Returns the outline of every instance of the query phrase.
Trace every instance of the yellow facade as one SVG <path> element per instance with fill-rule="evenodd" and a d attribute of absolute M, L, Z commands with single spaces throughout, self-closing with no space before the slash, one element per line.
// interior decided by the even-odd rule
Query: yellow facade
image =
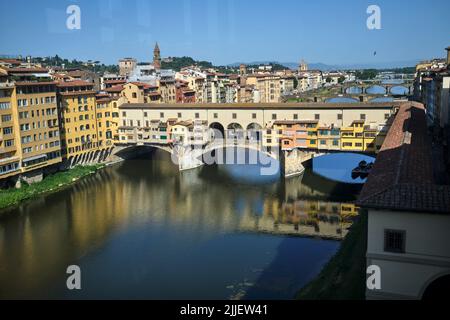
<path fill-rule="evenodd" d="M 351 127 L 345 127 L 341 128 L 341 150 L 356 151 L 364 151 L 364 120 L 356 120 L 352 122 Z"/>
<path fill-rule="evenodd" d="M 58 84 L 58 99 L 62 122 L 61 126 L 62 132 L 61 136 L 63 157 L 70 160 L 75 157 L 79 157 L 84 156 L 93 151 L 98 150 L 98 134 L 97 129 L 96 106 L 95 91 L 92 90 L 93 85 L 83 81 L 75 81 L 71 82 L 66 82 Z"/>
<path fill-rule="evenodd" d="M 17 174 L 20 170 L 20 152 L 16 149 L 20 146 L 16 137 L 16 133 L 18 126 L 14 124 L 13 113 L 13 107 L 15 104 L 12 99 L 13 93 L 16 89 L 12 86 L 4 85 L 0 88 L 0 178 L 6 178 Z"/>
<path fill-rule="evenodd" d="M 317 148 L 318 144 L 318 140 L 317 142 L 318 136 L 318 121 L 313 122 L 312 120 L 311 122 L 307 123 L 306 127 L 307 129 L 308 136 L 307 141 L 307 147 L 310 148 L 314 149 Z"/>
<path fill-rule="evenodd" d="M 96 99 L 96 114 L 98 137 L 98 150 L 103 150 L 112 147 L 116 136 L 118 141 L 118 110 L 117 103 L 109 97 L 97 96 Z"/>
<path fill-rule="evenodd" d="M 377 151 L 376 146 L 377 130 L 375 129 L 365 128 L 364 131 L 364 151 L 367 152 L 375 152 Z"/>

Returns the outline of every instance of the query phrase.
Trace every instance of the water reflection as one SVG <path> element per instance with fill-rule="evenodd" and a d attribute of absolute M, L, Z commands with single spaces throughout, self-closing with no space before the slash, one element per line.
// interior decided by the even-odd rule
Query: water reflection
<path fill-rule="evenodd" d="M 335 98 L 330 98 L 325 101 L 328 103 L 356 103 L 360 101 L 357 99 L 346 97 L 333 97 Z"/>
<path fill-rule="evenodd" d="M 179 173 L 166 154 L 157 152 L 152 160 L 146 158 L 129 161 L 106 169 L 60 192 L 35 199 L 8 211 L 0 221 L 0 298 L 131 298 L 190 299 L 253 298 L 258 297 L 289 298 L 318 272 L 338 248 L 339 242 L 346 234 L 357 209 L 351 204 L 357 190 L 340 194 L 336 183 L 323 184 L 309 171 L 297 179 L 266 181 L 256 183 L 240 180 L 235 168 L 224 166 L 211 166 Z M 76 292 L 65 290 L 66 269 L 69 264 L 81 265 L 83 277 L 83 290 Z"/>

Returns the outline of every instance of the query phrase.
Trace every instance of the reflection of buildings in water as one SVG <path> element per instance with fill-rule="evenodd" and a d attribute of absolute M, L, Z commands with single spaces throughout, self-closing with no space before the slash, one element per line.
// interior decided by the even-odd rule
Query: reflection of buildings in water
<path fill-rule="evenodd" d="M 96 248 L 103 245 L 112 234 L 131 225 L 137 227 L 145 225 L 165 231 L 168 225 L 173 229 L 195 235 L 195 242 L 215 236 L 219 233 L 239 231 L 252 232 L 269 232 L 277 234 L 311 235 L 338 238 L 338 229 L 342 230 L 341 238 L 344 234 L 348 222 L 343 220 L 340 204 L 314 200 L 303 200 L 301 182 L 285 188 L 288 194 L 295 194 L 298 200 L 292 201 L 292 196 L 286 197 L 280 182 L 255 187 L 248 184 L 241 185 L 227 180 L 219 181 L 214 171 L 208 173 L 208 179 L 201 175 L 201 171 L 184 172 L 180 174 L 171 162 L 163 161 L 159 162 L 137 161 L 131 165 L 125 163 L 103 170 L 92 176 L 83 179 L 66 190 L 38 198 L 15 209 L 14 218 L 0 224 L 0 281 L 4 290 L 20 287 L 25 295 L 56 279 L 65 278 L 65 267 Z"/>
<path fill-rule="evenodd" d="M 343 239 L 347 233 L 347 229 L 351 226 L 352 218 L 356 213 L 350 214 L 342 212 L 342 205 L 348 208 L 354 206 L 353 212 L 357 212 L 356 207 L 352 204 L 343 204 L 335 202 L 329 202 L 309 200 L 299 200 L 288 202 L 284 202 L 279 205 L 275 202 L 269 200 L 265 206 L 265 211 L 263 216 L 257 223 L 259 231 L 281 234 L 308 236 L 315 236 L 323 238 L 338 239 Z"/>

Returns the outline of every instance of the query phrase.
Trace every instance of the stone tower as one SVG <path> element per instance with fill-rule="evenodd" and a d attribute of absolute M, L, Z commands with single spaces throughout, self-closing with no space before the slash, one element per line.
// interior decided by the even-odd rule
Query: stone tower
<path fill-rule="evenodd" d="M 239 70 L 239 74 L 242 76 L 247 74 L 246 64 L 245 66 L 245 64 L 241 64 Z"/>
<path fill-rule="evenodd" d="M 302 59 L 299 66 L 298 70 L 299 72 L 303 72 L 308 71 L 308 66 L 304 60 Z"/>
<path fill-rule="evenodd" d="M 161 68 L 161 59 L 160 50 L 157 42 L 156 41 L 155 47 L 153 53 L 153 64 L 156 70 Z"/>

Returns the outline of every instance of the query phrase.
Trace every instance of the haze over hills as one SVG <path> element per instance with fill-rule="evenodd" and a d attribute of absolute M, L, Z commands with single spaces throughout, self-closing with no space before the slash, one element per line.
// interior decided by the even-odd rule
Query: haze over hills
<path fill-rule="evenodd" d="M 414 60 L 404 61 L 373 63 L 359 64 L 352 64 L 332 65 L 321 63 L 308 63 L 308 69 L 317 69 L 326 71 L 333 70 L 342 70 L 365 69 L 381 69 L 394 68 L 413 67 L 419 62 L 425 59 L 418 59 Z M 287 67 L 291 69 L 297 69 L 299 64 L 298 62 L 288 62 L 266 61 L 255 61 L 253 62 L 242 62 L 247 65 L 255 65 L 262 64 L 277 63 Z M 232 67 L 239 66 L 241 62 L 227 65 Z"/>

